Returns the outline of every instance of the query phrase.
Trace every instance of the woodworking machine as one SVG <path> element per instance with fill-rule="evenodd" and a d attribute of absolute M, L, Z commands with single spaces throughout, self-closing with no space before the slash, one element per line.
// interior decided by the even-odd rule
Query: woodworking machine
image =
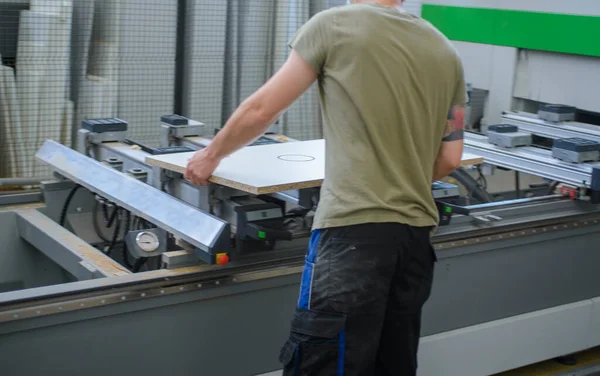
<path fill-rule="evenodd" d="M 3 246 L 0 265 L 0 360 L 3 375 L 82 374 L 149 375 L 257 375 L 282 368 L 276 357 L 288 334 L 290 319 L 295 307 L 313 215 L 319 203 L 319 188 L 254 195 L 215 184 L 205 187 L 194 187 L 179 174 L 146 164 L 146 156 L 202 149 L 215 133 L 204 124 L 175 114 L 161 117 L 161 137 L 153 147 L 128 138 L 126 119 L 93 119 L 84 121 L 74 150 L 49 140 L 38 150 L 37 159 L 53 168 L 54 176 L 41 182 L 36 203 L 22 192 L 0 196 L 0 236 Z M 461 186 L 439 181 L 431 187 L 441 218 L 432 242 L 438 257 L 432 295 L 424 310 L 419 376 L 488 375 L 600 345 L 600 273 L 596 270 L 600 262 L 600 177 L 598 162 L 571 163 L 553 157 L 552 150 L 531 146 L 508 148 L 490 143 L 486 135 L 468 133 L 465 151 L 483 157 L 487 165 L 535 174 L 549 180 L 545 194 L 509 201 L 492 201 L 470 176 L 478 170 L 463 169 L 456 177 Z M 503 123 L 517 123 L 520 132 L 590 140 L 600 140 L 600 130 L 545 121 L 536 115 L 506 114 Z M 273 134 L 261 137 L 252 147 L 279 142 L 301 142 Z M 467 188 L 468 198 L 458 188 Z"/>

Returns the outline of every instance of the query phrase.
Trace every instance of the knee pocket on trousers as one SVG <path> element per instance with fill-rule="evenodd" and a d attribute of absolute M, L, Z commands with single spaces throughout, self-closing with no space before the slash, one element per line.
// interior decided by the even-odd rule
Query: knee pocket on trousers
<path fill-rule="evenodd" d="M 284 375 L 336 375 L 343 368 L 345 345 L 344 340 L 345 316 L 337 314 L 308 310 L 298 309 L 292 320 L 290 337 L 281 350 L 279 358 L 284 367 Z"/>

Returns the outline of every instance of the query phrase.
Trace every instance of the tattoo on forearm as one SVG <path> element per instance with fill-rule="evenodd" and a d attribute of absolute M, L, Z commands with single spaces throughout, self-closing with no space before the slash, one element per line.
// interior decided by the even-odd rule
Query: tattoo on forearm
<path fill-rule="evenodd" d="M 461 140 L 464 138 L 464 133 L 465 123 L 464 116 L 465 110 L 463 106 L 453 106 L 449 111 L 443 140 L 445 142 Z"/>

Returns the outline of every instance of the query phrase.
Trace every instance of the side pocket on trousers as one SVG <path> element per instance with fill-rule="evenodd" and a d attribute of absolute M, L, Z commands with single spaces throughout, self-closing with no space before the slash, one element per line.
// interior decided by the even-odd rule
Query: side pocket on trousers
<path fill-rule="evenodd" d="M 298 309 L 293 317 L 290 337 L 281 350 L 279 358 L 284 368 L 283 376 L 300 375 L 334 375 L 343 374 L 345 346 L 344 336 L 345 316 L 337 314 L 308 310 Z"/>
<path fill-rule="evenodd" d="M 438 260 L 437 255 L 435 249 L 436 248 L 432 245 L 430 245 L 430 250 L 432 255 L 433 263 L 435 264 Z"/>

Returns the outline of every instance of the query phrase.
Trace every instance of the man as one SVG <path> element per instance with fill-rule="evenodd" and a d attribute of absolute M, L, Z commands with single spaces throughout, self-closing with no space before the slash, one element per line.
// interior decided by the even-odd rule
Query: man
<path fill-rule="evenodd" d="M 286 63 L 264 86 L 244 101 L 208 147 L 196 153 L 190 162 L 185 175 L 194 184 L 205 185 L 221 159 L 250 142 L 264 132 L 278 116 L 317 80 L 320 88 L 326 150 L 326 170 L 302 278 L 298 305 L 291 324 L 291 334 L 280 353 L 285 375 L 416 375 L 422 306 L 430 296 L 435 258 L 430 241 L 430 233 L 439 220 L 430 185 L 449 174 L 460 165 L 463 147 L 464 107 L 466 96 L 461 62 L 451 43 L 426 21 L 402 11 L 400 1 L 374 1 L 355 1 L 350 5 L 330 9 L 317 14 L 301 28 L 290 44 L 292 51 Z"/>

